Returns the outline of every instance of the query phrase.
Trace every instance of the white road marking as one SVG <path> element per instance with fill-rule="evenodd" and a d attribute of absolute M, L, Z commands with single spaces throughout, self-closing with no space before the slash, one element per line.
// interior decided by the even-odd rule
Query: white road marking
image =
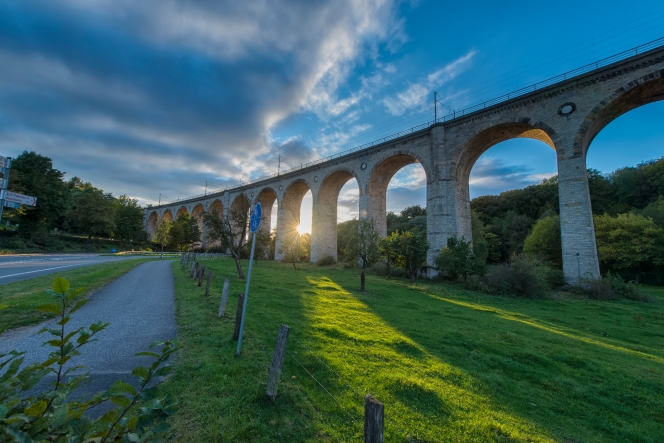
<path fill-rule="evenodd" d="M 2 276 L 0 276 L 0 279 L 5 278 L 22 275 L 32 273 L 38 272 L 42 272 L 67 267 L 76 266 L 79 264 L 75 264 L 71 265 L 68 265 L 50 268 L 24 272 L 10 275 Z"/>

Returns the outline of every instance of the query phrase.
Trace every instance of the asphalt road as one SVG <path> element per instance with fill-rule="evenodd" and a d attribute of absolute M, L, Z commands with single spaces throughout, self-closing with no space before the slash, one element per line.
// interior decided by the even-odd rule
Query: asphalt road
<path fill-rule="evenodd" d="M 110 256 L 100 256 L 99 254 L 87 253 L 81 254 L 36 254 L 14 255 L 4 255 L 0 256 L 0 285 L 44 275 L 56 273 L 84 266 L 122 260 L 132 259 L 137 256 L 118 257 Z"/>
<path fill-rule="evenodd" d="M 119 379 L 136 384 L 135 378 L 130 373 L 135 366 L 148 366 L 154 359 L 147 357 L 134 357 L 135 353 L 149 349 L 151 342 L 173 339 L 176 334 L 174 284 L 170 261 L 152 261 L 140 265 L 90 297 L 88 303 L 73 315 L 66 328 L 70 331 L 99 321 L 111 323 L 108 327 L 96 335 L 97 341 L 81 347 L 81 355 L 73 358 L 70 362 L 73 366 L 85 366 L 78 373 L 89 372 L 91 383 L 82 386 L 83 393 L 96 393 L 106 389 Z M 36 326 L 26 327 L 8 331 L 0 336 L 0 354 L 11 350 L 26 351 L 26 363 L 45 360 L 52 348 L 41 344 L 53 336 L 37 333 L 43 327 L 56 327 L 54 320 Z M 48 382 L 52 382 L 54 377 L 50 376 Z"/>

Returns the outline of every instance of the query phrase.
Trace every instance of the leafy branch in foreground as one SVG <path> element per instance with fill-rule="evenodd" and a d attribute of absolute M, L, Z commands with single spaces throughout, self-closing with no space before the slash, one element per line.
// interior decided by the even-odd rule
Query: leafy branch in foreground
<path fill-rule="evenodd" d="M 65 328 L 74 313 L 85 304 L 87 300 L 80 300 L 70 307 L 74 297 L 81 293 L 83 289 L 70 290 L 68 280 L 57 276 L 49 293 L 54 297 L 55 302 L 39 306 L 38 310 L 58 314 L 57 328 L 44 328 L 39 333 L 49 333 L 53 338 L 43 343 L 54 348 L 45 361 L 24 366 L 24 352 L 11 351 L 0 355 L 0 432 L 0 442 L 100 442 L 115 441 L 132 442 L 165 441 L 169 433 L 169 426 L 165 419 L 176 411 L 175 403 L 160 393 L 158 386 L 149 386 L 152 381 L 169 373 L 171 368 L 164 363 L 179 347 L 169 341 L 152 343 L 150 348 L 160 348 L 159 352 L 142 352 L 135 355 L 152 357 L 155 361 L 148 367 L 137 367 L 131 373 L 139 379 L 138 388 L 119 380 L 106 391 L 92 396 L 83 396 L 73 400 L 71 394 L 89 378 L 87 374 L 73 375 L 81 367 L 68 364 L 70 360 L 80 354 L 81 347 L 95 340 L 95 335 L 105 329 L 109 324 L 100 322 L 68 332 Z M 115 407 L 98 418 L 92 420 L 86 412 L 105 402 L 110 402 Z M 38 386 L 50 373 L 55 377 L 49 388 Z M 39 393 L 32 394 L 33 389 Z"/>

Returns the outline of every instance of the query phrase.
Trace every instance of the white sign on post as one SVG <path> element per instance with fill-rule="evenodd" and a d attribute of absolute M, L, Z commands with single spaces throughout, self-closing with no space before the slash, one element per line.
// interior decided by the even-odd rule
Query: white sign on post
<path fill-rule="evenodd" d="M 36 206 L 37 197 L 29 196 L 18 193 L 3 190 L 0 195 L 0 199 L 7 201 L 13 202 L 30 206 Z"/>

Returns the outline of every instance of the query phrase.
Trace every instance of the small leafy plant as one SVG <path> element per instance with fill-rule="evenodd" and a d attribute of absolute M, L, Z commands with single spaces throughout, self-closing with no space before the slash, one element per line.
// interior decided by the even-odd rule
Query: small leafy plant
<path fill-rule="evenodd" d="M 170 430 L 166 418 L 177 410 L 176 405 L 170 398 L 162 396 L 157 386 L 151 386 L 152 381 L 169 373 L 172 368 L 164 363 L 179 347 L 169 341 L 153 343 L 150 348 L 161 349 L 157 352 L 142 352 L 135 355 L 152 356 L 155 361 L 148 367 L 137 367 L 131 373 L 138 378 L 138 388 L 118 380 L 106 391 L 95 395 L 72 399 L 71 394 L 88 379 L 88 374 L 72 375 L 80 366 L 66 365 L 70 360 L 80 354 L 81 347 L 95 340 L 96 335 L 107 327 L 108 323 L 99 322 L 67 333 L 65 326 L 69 323 L 72 314 L 80 309 L 88 300 L 79 300 L 71 307 L 72 300 L 84 289 L 70 290 L 70 284 L 66 279 L 57 277 L 48 293 L 54 297 L 54 303 L 38 306 L 39 311 L 53 313 L 59 316 L 56 328 L 44 328 L 39 332 L 51 334 L 52 338 L 43 344 L 51 346 L 53 350 L 45 361 L 24 366 L 24 352 L 13 351 L 0 355 L 0 442 L 34 442 L 101 443 L 109 441 L 136 442 L 157 442 L 167 440 Z M 105 402 L 109 402 L 115 407 L 98 418 L 91 418 L 87 412 Z M 33 389 L 50 374 L 56 376 L 50 388 Z"/>

